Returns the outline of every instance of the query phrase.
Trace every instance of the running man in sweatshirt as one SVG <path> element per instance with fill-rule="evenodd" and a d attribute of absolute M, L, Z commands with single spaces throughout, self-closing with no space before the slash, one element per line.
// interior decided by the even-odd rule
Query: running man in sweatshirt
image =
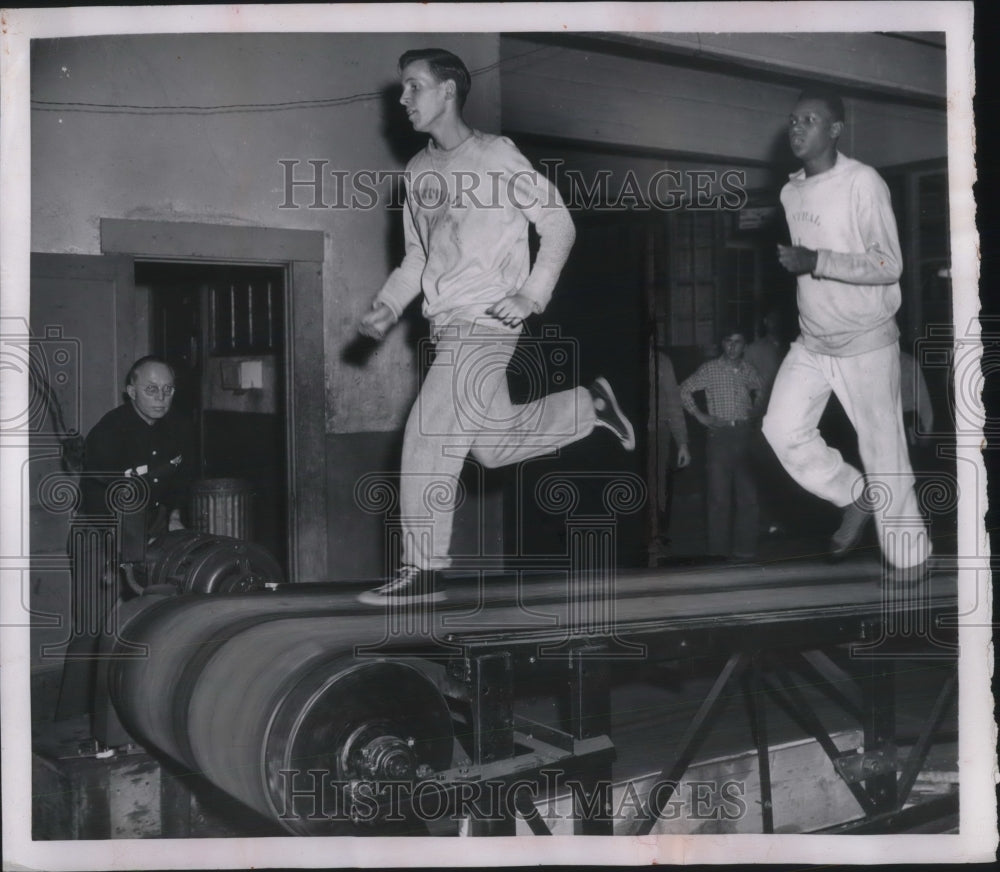
<path fill-rule="evenodd" d="M 844 105 L 838 96 L 819 92 L 803 92 L 790 115 L 789 138 L 792 151 L 803 165 L 782 188 L 781 196 L 792 244 L 777 246 L 781 266 L 796 275 L 800 336 L 792 345 L 777 374 L 763 426 L 764 434 L 787 471 L 802 487 L 843 509 L 842 523 L 831 540 L 831 557 L 841 559 L 856 543 L 869 517 L 874 514 L 880 545 L 889 565 L 889 581 L 919 580 L 923 576 L 931 546 L 915 495 L 901 408 L 898 330 L 894 316 L 900 305 L 901 253 L 887 186 L 875 170 L 838 152 L 837 144 L 844 127 Z M 832 391 L 837 396 L 856 430 L 865 477 L 823 440 L 816 426 Z"/>
<path fill-rule="evenodd" d="M 447 567 L 460 471 L 469 452 L 485 467 L 503 466 L 543 455 L 589 435 L 597 425 L 611 430 L 627 451 L 635 448 L 634 432 L 605 379 L 599 378 L 588 388 L 571 388 L 514 407 L 509 396 L 506 372 L 525 318 L 545 309 L 575 238 L 574 224 L 557 190 L 533 168 L 509 139 L 473 130 L 461 115 L 472 80 L 459 57 L 438 48 L 404 52 L 399 61 L 402 86 L 401 102 L 414 129 L 431 137 L 406 168 L 407 199 L 403 211 L 405 255 L 401 265 L 391 274 L 358 327 L 362 335 L 381 340 L 413 299 L 423 291 L 423 314 L 430 322 L 435 354 L 405 427 L 399 503 L 403 537 L 400 569 L 386 583 L 359 596 L 366 603 L 409 603 L 443 599 L 438 571 Z M 532 268 L 528 246 L 529 223 L 539 236 L 539 249 Z"/>

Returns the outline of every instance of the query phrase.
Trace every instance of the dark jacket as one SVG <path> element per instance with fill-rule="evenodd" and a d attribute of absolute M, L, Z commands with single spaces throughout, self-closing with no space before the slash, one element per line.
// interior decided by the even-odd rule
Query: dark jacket
<path fill-rule="evenodd" d="M 129 402 L 107 413 L 87 435 L 82 490 L 81 515 L 106 516 L 121 510 L 125 499 L 126 513 L 143 518 L 146 539 L 165 532 L 167 519 L 172 509 L 187 510 L 190 485 L 196 471 L 195 443 L 190 422 L 172 412 L 150 424 L 141 419 Z M 130 494 L 121 488 L 132 477 L 143 479 L 149 491 L 141 487 Z M 145 507 L 128 504 L 128 497 L 139 493 Z"/>

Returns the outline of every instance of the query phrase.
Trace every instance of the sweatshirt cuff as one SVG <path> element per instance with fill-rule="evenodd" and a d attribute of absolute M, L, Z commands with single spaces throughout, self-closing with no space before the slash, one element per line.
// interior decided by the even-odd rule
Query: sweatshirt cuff
<path fill-rule="evenodd" d="M 543 266 L 536 264 L 528 278 L 519 290 L 519 294 L 528 299 L 537 309 L 536 313 L 543 311 L 551 298 L 558 275 L 554 276 Z"/>
<path fill-rule="evenodd" d="M 830 251 L 818 248 L 816 266 L 812 273 L 815 278 L 822 278 L 827 277 L 827 271 Z"/>
<path fill-rule="evenodd" d="M 380 295 L 375 298 L 372 305 L 372 309 L 377 309 L 380 305 L 384 305 L 389 308 L 397 322 L 401 316 L 401 311 L 396 303 L 389 297 Z"/>

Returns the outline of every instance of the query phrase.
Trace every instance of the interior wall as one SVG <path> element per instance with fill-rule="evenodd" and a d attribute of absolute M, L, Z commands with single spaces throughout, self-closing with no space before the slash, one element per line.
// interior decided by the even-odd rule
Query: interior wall
<path fill-rule="evenodd" d="M 505 36 L 501 41 L 503 126 L 536 163 L 547 162 L 572 208 L 591 233 L 608 233 L 602 224 L 611 220 L 668 224 L 665 212 L 687 205 L 709 210 L 736 211 L 746 196 L 751 206 L 778 207 L 758 234 L 744 234 L 734 243 L 761 255 L 756 291 L 769 300 L 794 298 L 794 282 L 782 270 L 775 274 L 771 236 L 784 237 L 777 194 L 796 164 L 787 143 L 787 117 L 801 89 L 809 81 L 846 85 L 846 129 L 839 146 L 844 153 L 880 168 L 944 158 L 947 152 L 944 50 L 878 34 L 708 34 L 703 44 L 698 34 L 605 34 L 585 37 Z M 617 358 L 600 361 L 625 386 L 622 404 L 637 423 L 644 423 L 645 358 L 629 353 L 641 345 L 645 314 L 639 279 L 628 280 L 645 254 L 608 235 L 577 243 L 576 267 L 566 269 L 554 306 L 562 306 L 562 327 L 580 338 L 591 360 L 616 352 Z M 694 466 L 673 478 L 674 504 L 670 533 L 673 554 L 696 554 L 705 551 L 701 429 L 691 429 Z M 626 561 L 646 548 L 644 517 L 623 517 L 618 527 L 620 555 Z M 679 379 L 689 375 L 703 357 L 700 347 L 673 347 L 672 354 Z M 533 515 L 527 527 L 542 546 L 557 540 L 558 533 Z M 588 292 L 589 282 L 603 283 L 603 294 L 614 294 L 614 311 L 602 311 L 603 295 Z M 624 461 L 632 473 L 644 475 L 641 438 L 638 452 Z M 587 464 L 586 454 L 566 452 L 565 464 Z M 661 292 L 671 283 L 666 274 L 653 277 Z M 675 52 L 687 40 L 689 51 Z"/>
<path fill-rule="evenodd" d="M 43 252 L 100 253 L 99 220 L 103 217 L 192 221 L 320 230 L 326 234 L 328 249 L 323 267 L 326 332 L 325 370 L 328 432 L 391 431 L 401 426 L 415 383 L 413 356 L 401 331 L 363 366 L 343 366 L 342 351 L 354 336 L 356 323 L 399 256 L 398 212 L 385 208 L 390 184 L 375 185 L 375 197 L 360 191 L 356 207 L 343 207 L 333 172 L 396 172 L 419 146 L 406 131 L 396 92 L 396 60 L 404 49 L 433 44 L 456 51 L 474 72 L 497 62 L 496 35 L 322 34 L 216 34 L 212 35 L 145 35 L 36 41 L 32 48 L 32 249 Z M 496 69 L 476 74 L 466 113 L 475 125 L 496 130 L 499 114 L 498 75 Z M 288 198 L 283 160 L 295 160 L 294 179 L 312 179 L 310 160 L 326 161 L 322 201 L 332 208 L 314 208 L 313 190 L 298 186 Z M 81 103 L 143 108 L 87 108 Z"/>
<path fill-rule="evenodd" d="M 327 563 L 330 577 L 370 577 L 383 566 L 383 516 L 358 507 L 355 485 L 366 473 L 398 468 L 397 436 L 413 398 L 418 378 L 413 332 L 405 327 L 393 332 L 374 353 L 359 357 L 352 352 L 357 322 L 402 254 L 401 223 L 390 179 L 424 143 L 411 131 L 398 102 L 397 58 L 406 49 L 434 45 L 457 52 L 473 73 L 473 87 L 465 111 L 471 124 L 490 131 L 499 128 L 498 37 L 494 34 L 161 34 L 33 41 L 32 48 L 32 251 L 51 253 L 101 254 L 100 220 L 114 218 L 313 230 L 324 233 L 323 288 L 323 356 L 314 361 L 316 392 L 325 395 Z M 62 323 L 59 312 L 34 309 L 34 323 L 62 325 L 69 336 L 74 324 Z M 104 408 L 88 409 L 84 431 L 117 400 L 115 389 Z M 289 182 L 314 179 L 319 166 L 323 191 Z"/>
<path fill-rule="evenodd" d="M 784 164 L 789 162 L 785 130 L 788 114 L 800 89 L 816 72 L 802 65 L 801 82 L 780 82 L 754 75 L 752 69 L 735 70 L 699 68 L 678 61 L 641 59 L 511 36 L 500 41 L 504 66 L 502 98 L 504 129 L 577 140 L 595 148 L 602 144 L 675 153 L 662 159 L 663 168 L 699 155 L 698 163 L 738 168 L 743 165 Z M 846 100 L 849 117 L 842 146 L 847 154 L 878 167 L 942 157 L 947 153 L 946 112 L 941 110 L 853 95 Z M 845 71 L 853 66 L 850 35 L 832 34 L 827 37 L 839 45 Z M 761 50 L 762 36 L 730 34 L 728 40 L 737 46 L 743 36 Z M 902 42 L 886 40 L 881 51 L 887 52 Z M 912 66 L 920 59 L 899 58 Z M 888 56 L 881 66 L 892 69 Z M 788 36 L 773 35 L 779 42 Z"/>
<path fill-rule="evenodd" d="M 376 183 L 371 192 L 339 189 L 333 173 L 397 171 L 422 144 L 409 131 L 396 102 L 396 58 L 414 45 L 439 45 L 461 54 L 475 76 L 466 116 L 477 127 L 508 132 L 582 143 L 590 152 L 523 145 L 529 155 L 556 154 L 588 175 L 608 167 L 615 186 L 631 170 L 643 183 L 659 170 L 746 169 L 748 188 L 768 187 L 774 161 L 782 162 L 785 118 L 797 88 L 740 75 L 537 43 L 493 34 L 307 34 L 202 34 L 100 37 L 35 41 L 32 46 L 32 249 L 39 252 L 98 254 L 101 218 L 153 219 L 316 230 L 324 232 L 323 291 L 324 351 L 315 363 L 325 400 L 327 485 L 328 564 L 336 577 L 368 575 L 382 566 L 382 514 L 359 511 L 356 489 L 361 476 L 374 472 L 390 476 L 398 467 L 398 438 L 418 381 L 415 350 L 424 326 L 416 316 L 371 353 L 358 353 L 355 324 L 403 251 L 398 210 L 388 206 L 391 182 Z M 845 150 L 880 167 L 946 155 L 944 112 L 852 98 Z M 320 205 L 308 185 L 288 189 L 288 180 L 311 180 L 315 166 L 326 172 Z M 633 149 L 607 158 L 609 145 Z M 360 193 L 360 200 L 346 207 L 348 193 Z"/>

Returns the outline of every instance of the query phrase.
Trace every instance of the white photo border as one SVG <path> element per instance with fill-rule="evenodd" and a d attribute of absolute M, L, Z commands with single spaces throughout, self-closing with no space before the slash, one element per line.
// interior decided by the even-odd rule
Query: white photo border
<path fill-rule="evenodd" d="M 835 856 L 840 863 L 982 861 L 992 858 L 997 844 L 995 729 L 991 694 L 991 601 L 976 602 L 972 584 L 959 583 L 959 609 L 976 617 L 960 631 L 960 835 L 857 836 L 850 838 L 815 835 L 578 838 L 493 838 L 486 856 L 455 840 L 387 838 L 330 841 L 298 838 L 168 840 L 46 843 L 31 841 L 29 642 L 21 589 L 20 551 L 23 532 L 6 520 L 24 517 L 18 477 L 5 475 L 0 504 L 0 592 L 2 675 L 3 848 L 5 868 L 60 869 L 314 868 L 335 866 L 580 865 L 644 865 L 657 863 L 824 862 Z M 923 2 L 745 3 L 424 4 L 293 6 L 102 7 L 3 11 L 0 59 L 0 316 L 28 321 L 31 191 L 29 42 L 33 39 L 130 33 L 235 32 L 416 32 L 623 31 L 710 32 L 723 23 L 730 32 L 937 31 L 947 33 L 948 139 L 954 325 L 966 341 L 978 341 L 978 241 L 972 188 L 975 178 L 972 96 L 974 89 L 972 3 Z M 979 476 L 960 463 L 959 553 L 982 553 L 985 472 L 977 455 Z M 27 407 L 27 377 L 4 369 L 0 374 L 0 400 L 5 410 Z M 27 447 L 4 447 L 3 470 L 19 470 L 27 463 Z M 983 420 L 982 408 L 965 409 L 967 419 Z"/>

